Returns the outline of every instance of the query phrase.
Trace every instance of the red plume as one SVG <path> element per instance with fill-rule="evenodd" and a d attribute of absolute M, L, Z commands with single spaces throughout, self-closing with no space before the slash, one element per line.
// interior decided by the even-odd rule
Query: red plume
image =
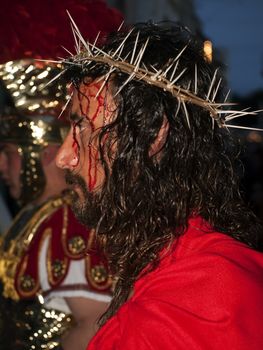
<path fill-rule="evenodd" d="M 8 0 L 1 3 L 0 14 L 0 64 L 10 60 L 21 59 L 26 57 L 35 58 L 56 58 L 60 56 L 64 57 L 68 55 L 62 47 L 63 46 L 75 54 L 73 36 L 70 25 L 70 20 L 65 10 L 68 10 L 81 32 L 84 38 L 90 41 L 94 40 L 99 31 L 104 35 L 117 29 L 123 20 L 121 13 L 115 9 L 110 7 L 102 0 L 45 0 L 41 1 L 33 0 Z"/>

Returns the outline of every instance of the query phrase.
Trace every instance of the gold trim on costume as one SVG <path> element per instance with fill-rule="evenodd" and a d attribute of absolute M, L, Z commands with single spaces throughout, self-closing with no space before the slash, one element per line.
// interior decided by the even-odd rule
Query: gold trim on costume
<path fill-rule="evenodd" d="M 98 290 L 104 290 L 108 289 L 111 285 L 112 284 L 112 280 L 110 275 L 108 275 L 107 271 L 104 265 L 103 264 L 97 265 L 92 266 L 91 261 L 91 257 L 87 253 L 86 260 L 86 271 L 88 279 L 89 284 L 90 283 L 92 287 Z M 88 242 L 88 249 L 92 248 L 95 237 L 95 230 L 91 230 L 89 235 Z"/>
<path fill-rule="evenodd" d="M 53 198 L 44 203 L 28 222 L 25 225 L 15 238 L 9 239 L 8 238 L 12 231 L 12 227 L 18 222 L 28 207 L 24 207 L 16 217 L 12 226 L 3 237 L 0 249 L 0 278 L 4 285 L 3 295 L 18 301 L 19 297 L 16 290 L 15 283 L 16 274 L 18 266 L 22 258 L 26 253 L 40 225 L 60 207 L 66 203 L 67 205 L 69 201 L 68 195 L 64 197 L 59 197 Z M 23 291 L 21 291 L 21 295 L 24 295 Z M 8 243 L 7 247 L 4 246 Z"/>

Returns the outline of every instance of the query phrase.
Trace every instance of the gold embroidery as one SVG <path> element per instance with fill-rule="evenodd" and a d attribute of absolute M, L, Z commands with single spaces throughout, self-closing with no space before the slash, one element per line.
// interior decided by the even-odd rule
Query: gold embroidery
<path fill-rule="evenodd" d="M 106 270 L 104 266 L 102 265 L 95 265 L 95 266 L 91 268 L 91 275 L 94 281 L 99 284 L 106 282 L 108 278 L 108 275 Z"/>
<path fill-rule="evenodd" d="M 4 296 L 18 301 L 19 297 L 15 287 L 15 278 L 18 266 L 22 258 L 26 253 L 40 225 L 60 207 L 70 202 L 70 197 L 66 195 L 63 197 L 59 197 L 53 198 L 43 204 L 42 206 L 25 225 L 15 238 L 10 240 L 7 248 L 4 247 L 4 242 L 9 242 L 8 238 L 13 226 L 19 221 L 22 216 L 28 209 L 28 207 L 26 207 L 19 212 L 14 221 L 12 226 L 3 237 L 0 248 L 0 278 L 2 281 L 4 286 L 3 291 Z M 23 274 L 26 262 L 26 258 L 19 274 L 19 279 Z M 36 281 L 35 287 L 38 287 L 38 281 Z M 23 290 L 19 291 L 23 296 Z"/>
<path fill-rule="evenodd" d="M 87 255 L 86 260 L 86 271 L 88 280 L 92 287 L 98 290 L 106 290 L 111 286 L 112 282 L 111 276 L 108 274 L 104 266 L 103 265 L 99 265 L 92 267 L 91 264 L 91 259 L 90 255 Z M 92 248 L 95 238 L 95 230 L 91 230 L 89 234 L 88 245 L 88 249 Z M 102 268 L 102 266 L 105 271 L 105 275 L 103 272 L 101 268 Z M 104 281 L 101 280 L 104 279 Z"/>
<path fill-rule="evenodd" d="M 72 237 L 69 241 L 68 247 L 71 254 L 76 255 L 78 255 L 82 253 L 86 250 L 86 244 L 82 236 L 74 236 L 76 237 Z"/>
<path fill-rule="evenodd" d="M 52 262 L 52 268 L 51 266 L 53 276 L 57 279 L 61 278 L 65 274 L 66 270 L 66 266 L 64 262 L 58 259 L 56 259 L 56 260 Z"/>
<path fill-rule="evenodd" d="M 64 275 L 66 271 L 66 268 L 68 264 L 68 259 L 64 258 L 64 262 L 58 259 L 52 261 L 52 252 L 51 241 L 50 239 L 47 254 L 47 259 L 46 257 L 47 266 L 48 280 L 50 285 L 56 285 L 58 282 Z M 52 235 L 52 231 L 50 227 L 46 230 L 48 234 Z"/>
<path fill-rule="evenodd" d="M 34 278 L 32 276 L 28 275 L 23 275 L 20 279 L 19 283 L 22 290 L 26 292 L 31 292 L 34 288 L 36 286 L 36 282 Z"/>

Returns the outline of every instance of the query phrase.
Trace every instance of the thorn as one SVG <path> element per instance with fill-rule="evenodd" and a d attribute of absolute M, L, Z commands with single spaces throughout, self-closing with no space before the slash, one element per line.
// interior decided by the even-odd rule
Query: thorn
<path fill-rule="evenodd" d="M 182 72 L 171 82 L 168 84 L 168 87 L 172 87 L 172 84 L 173 86 L 175 82 L 184 74 L 187 69 L 188 68 L 184 68 Z"/>
<path fill-rule="evenodd" d="M 80 50 L 79 45 L 79 40 L 78 40 L 73 26 L 72 23 L 70 23 L 71 29 L 73 36 L 75 44 L 74 48 L 75 47 L 76 54 L 79 54 Z"/>
<path fill-rule="evenodd" d="M 114 95 L 115 98 L 125 86 L 130 81 L 134 78 L 135 74 L 136 73 L 132 73 L 128 78 L 117 91 Z"/>
<path fill-rule="evenodd" d="M 174 77 L 176 71 L 179 63 L 179 61 L 178 59 L 173 70 L 173 72 L 170 78 L 170 81 L 172 81 Z"/>
<path fill-rule="evenodd" d="M 229 89 L 225 97 L 224 102 L 226 102 L 229 96 L 231 90 Z"/>
<path fill-rule="evenodd" d="M 82 43 L 84 47 L 87 51 L 90 56 L 92 56 L 92 54 L 89 47 L 89 43 L 86 42 L 81 33 L 79 30 L 79 29 L 71 16 L 68 10 L 66 10 L 69 17 L 73 26 L 74 26 L 75 32 L 78 38 Z"/>
<path fill-rule="evenodd" d="M 140 81 L 144 79 L 148 74 L 148 72 L 147 72 L 141 76 L 138 80 Z"/>
<path fill-rule="evenodd" d="M 126 41 L 133 31 L 134 29 L 133 27 L 128 33 L 119 46 L 111 57 L 112 58 L 114 58 L 122 47 L 124 46 Z"/>
<path fill-rule="evenodd" d="M 103 89 L 107 82 L 110 76 L 116 69 L 115 67 L 111 67 L 108 73 L 105 75 L 101 77 L 97 80 L 96 81 L 96 82 L 100 82 L 100 81 L 104 80 L 101 86 L 96 94 L 95 98 L 97 98 Z"/>
<path fill-rule="evenodd" d="M 218 68 L 217 68 L 214 73 L 213 76 L 209 89 L 207 95 L 206 99 L 209 100 L 209 99 L 213 85 L 214 85 L 216 77 L 218 70 Z"/>
<path fill-rule="evenodd" d="M 225 120 L 228 121 L 244 116 L 253 115 L 257 115 L 260 111 L 261 110 L 257 111 L 253 111 L 249 112 L 248 109 L 250 108 L 246 108 L 246 109 L 239 111 L 230 111 L 231 114 L 227 116 L 226 116 Z"/>
<path fill-rule="evenodd" d="M 263 129 L 258 128 L 248 127 L 236 125 L 229 124 L 225 124 L 226 127 L 229 128 L 234 128 L 248 130 L 259 131 L 263 131 Z"/>
<path fill-rule="evenodd" d="M 158 72 L 158 70 L 152 65 L 149 66 L 156 72 Z"/>
<path fill-rule="evenodd" d="M 216 96 L 218 92 L 219 87 L 222 81 L 222 78 L 220 78 L 218 82 L 217 86 L 213 94 L 212 99 L 213 103 L 215 100 Z"/>
<path fill-rule="evenodd" d="M 112 55 L 111 57 L 110 55 L 99 48 L 94 46 L 95 51 L 98 51 L 93 54 L 91 52 L 91 57 L 95 57 L 96 55 L 103 54 L 104 56 L 109 58 L 112 59 Z"/>
<path fill-rule="evenodd" d="M 175 63 L 174 59 L 173 61 L 164 72 L 164 73 L 162 74 L 165 78 L 166 76 L 169 71 L 173 66 Z"/>
<path fill-rule="evenodd" d="M 214 130 L 215 124 L 215 120 L 212 116 L 211 120 L 212 118 L 212 130 Z"/>
<path fill-rule="evenodd" d="M 38 58 L 34 59 L 36 61 L 50 63 L 62 64 L 64 61 L 62 62 L 61 60 L 57 60 L 43 59 L 36 59 Z"/>
<path fill-rule="evenodd" d="M 120 60 L 121 60 L 121 55 L 124 47 L 123 45 L 118 55 L 117 59 Z M 129 52 L 125 59 L 126 61 L 126 59 L 130 53 Z"/>
<path fill-rule="evenodd" d="M 48 82 L 48 83 L 43 86 L 40 90 L 41 91 L 51 84 L 56 80 L 68 70 L 66 69 L 65 69 L 60 72 L 54 77 L 49 81 Z"/>
<path fill-rule="evenodd" d="M 182 54 L 188 46 L 187 44 L 176 57 L 174 60 L 175 61 L 177 61 Z"/>
<path fill-rule="evenodd" d="M 175 114 L 174 118 L 176 118 L 178 114 L 181 107 L 181 100 L 179 99 L 177 99 L 178 103 L 177 109 Z"/>
<path fill-rule="evenodd" d="M 123 20 L 117 30 L 117 32 L 119 32 L 123 26 L 124 24 L 124 20 Z"/>
<path fill-rule="evenodd" d="M 61 45 L 61 46 L 70 56 L 74 56 L 68 49 Z"/>
<path fill-rule="evenodd" d="M 92 45 L 93 50 L 95 48 L 99 37 L 101 33 L 100 31 L 99 31 Z"/>
<path fill-rule="evenodd" d="M 184 109 L 187 122 L 189 129 L 191 129 L 190 125 L 189 116 L 185 102 L 183 100 L 182 104 Z"/>
<path fill-rule="evenodd" d="M 150 77 L 151 80 L 154 81 L 159 77 L 157 76 L 160 76 L 162 72 L 162 69 L 160 69 L 160 70 L 155 73 L 155 74 Z"/>
<path fill-rule="evenodd" d="M 138 40 L 140 33 L 139 31 L 138 31 L 135 42 L 132 55 L 130 62 L 130 64 L 133 64 L 134 58 L 135 53 L 137 48 Z"/>
<path fill-rule="evenodd" d="M 136 64 L 134 70 L 135 72 L 138 71 L 139 67 L 145 51 L 149 41 L 149 37 L 148 37 L 145 43 L 142 47 L 136 59 L 135 64 Z"/>
<path fill-rule="evenodd" d="M 197 96 L 197 91 L 198 79 L 197 64 L 195 64 L 195 75 L 194 88 L 194 92 Z"/>
<path fill-rule="evenodd" d="M 67 101 L 63 107 L 58 117 L 58 120 L 60 118 L 66 109 L 70 102 L 73 96 L 73 92 L 72 91 Z"/>
<path fill-rule="evenodd" d="M 106 76 L 105 78 L 104 76 L 104 80 L 102 84 L 101 85 L 101 86 L 95 96 L 96 100 L 105 86 L 107 82 Z"/>

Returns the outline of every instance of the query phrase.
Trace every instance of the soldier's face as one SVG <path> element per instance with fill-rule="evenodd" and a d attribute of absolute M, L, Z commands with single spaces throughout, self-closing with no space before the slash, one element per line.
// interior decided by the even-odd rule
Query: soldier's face
<path fill-rule="evenodd" d="M 21 192 L 21 183 L 20 179 L 21 167 L 22 162 L 21 157 L 18 151 L 18 146 L 14 144 L 10 143 L 2 143 L 0 147 L 1 147 L 0 152 L 0 170 L 1 176 L 4 181 L 8 187 L 11 197 L 15 199 L 19 199 Z"/>

